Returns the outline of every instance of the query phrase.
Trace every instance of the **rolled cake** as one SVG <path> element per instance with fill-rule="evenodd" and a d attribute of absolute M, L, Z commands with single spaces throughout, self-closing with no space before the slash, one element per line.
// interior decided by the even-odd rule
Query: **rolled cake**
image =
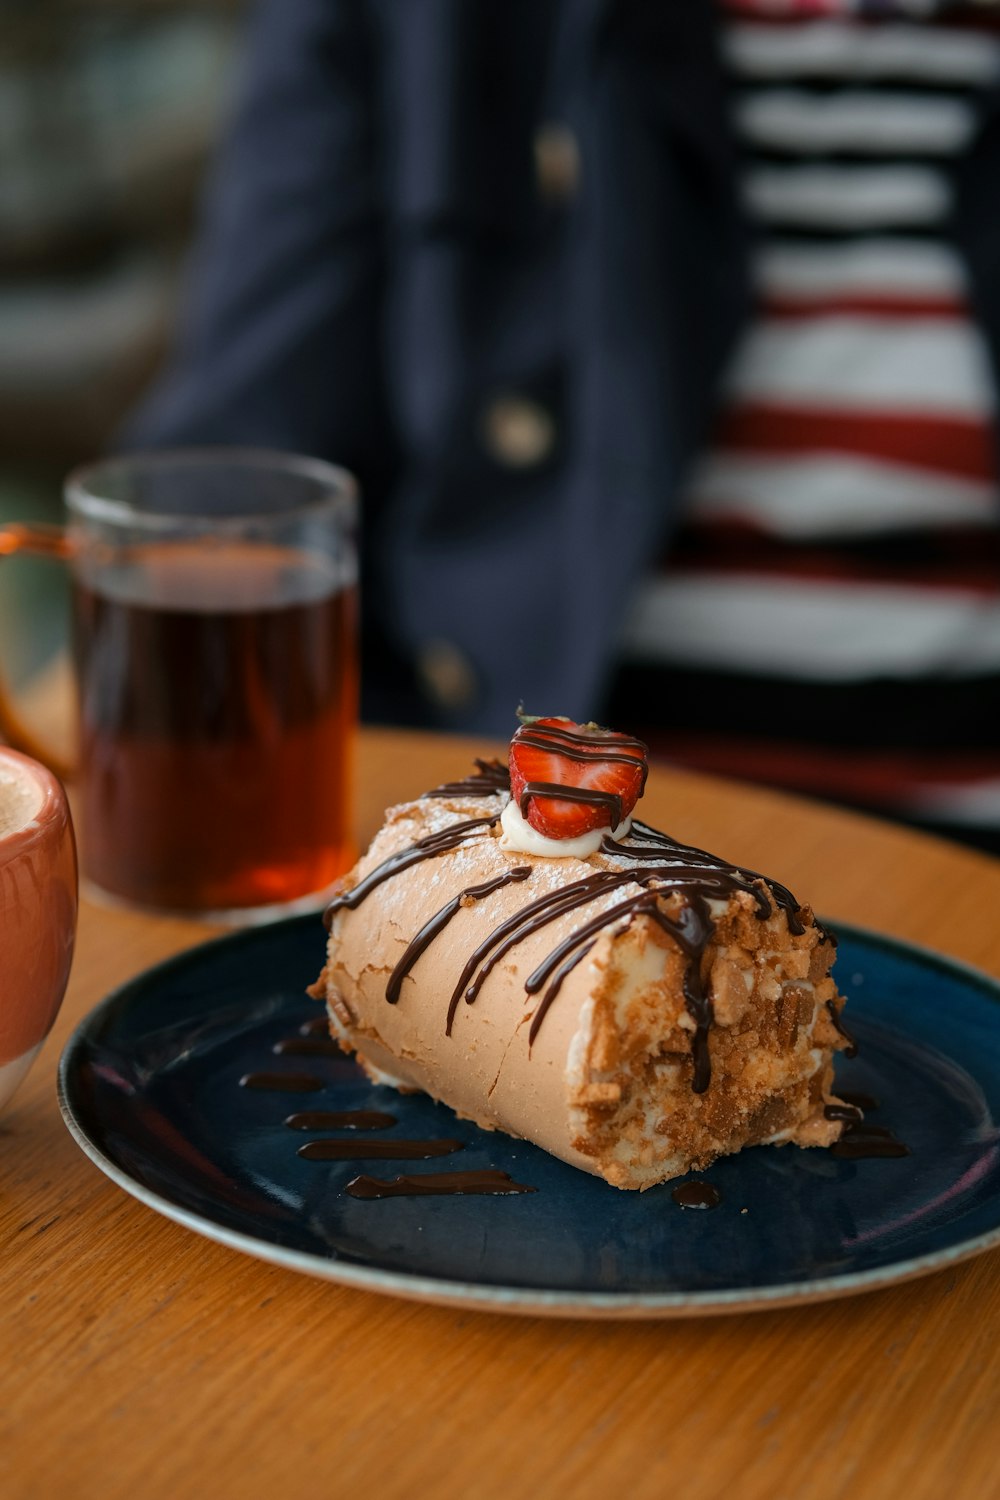
<path fill-rule="evenodd" d="M 645 1188 L 757 1143 L 827 1146 L 840 1137 L 846 1110 L 832 1094 L 832 1057 L 850 1041 L 839 1020 L 842 1001 L 830 976 L 834 941 L 783 886 L 623 817 L 617 793 L 608 793 L 607 825 L 585 841 L 534 834 L 524 819 L 533 798 L 562 814 L 564 793 L 551 781 L 519 785 L 512 801 L 506 767 L 480 761 L 475 775 L 388 810 L 383 827 L 329 908 L 327 965 L 312 992 L 327 1002 L 332 1033 L 378 1083 L 427 1093 L 478 1125 L 530 1140 L 570 1163 L 621 1188 Z M 608 732 L 574 725 L 561 732 L 575 762 L 592 760 L 590 741 Z M 626 752 L 604 754 L 624 765 Z"/>

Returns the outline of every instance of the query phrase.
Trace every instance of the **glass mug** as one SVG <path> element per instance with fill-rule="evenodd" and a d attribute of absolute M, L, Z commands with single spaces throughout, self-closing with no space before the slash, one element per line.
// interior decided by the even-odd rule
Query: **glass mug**
<path fill-rule="evenodd" d="M 64 768 L 27 733 L 7 695 L 0 691 L 0 726 L 9 741 L 77 780 L 82 876 L 98 893 L 145 907 L 239 922 L 316 904 L 355 858 L 350 829 L 350 781 L 357 712 L 357 493 L 350 474 L 318 460 L 257 450 L 204 449 L 116 457 L 73 473 L 66 484 L 67 527 L 0 526 L 0 556 L 24 549 L 65 558 L 72 573 L 74 671 L 78 713 L 77 765 Z"/>

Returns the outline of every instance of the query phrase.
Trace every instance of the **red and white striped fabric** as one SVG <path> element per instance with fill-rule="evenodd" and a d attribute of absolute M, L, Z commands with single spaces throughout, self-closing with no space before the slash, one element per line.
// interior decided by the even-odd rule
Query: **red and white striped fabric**
<path fill-rule="evenodd" d="M 756 313 L 727 374 L 714 439 L 689 483 L 685 530 L 636 602 L 625 636 L 627 698 L 654 694 L 674 721 L 646 731 L 672 757 L 866 805 L 1000 844 L 1000 734 L 987 726 L 1000 699 L 1000 538 L 995 374 L 969 307 L 965 271 L 947 235 L 955 164 L 979 131 L 990 90 L 1000 81 L 1000 16 L 996 5 L 875 4 L 854 0 L 719 0 L 734 127 L 743 157 L 743 199 L 759 233 Z"/>

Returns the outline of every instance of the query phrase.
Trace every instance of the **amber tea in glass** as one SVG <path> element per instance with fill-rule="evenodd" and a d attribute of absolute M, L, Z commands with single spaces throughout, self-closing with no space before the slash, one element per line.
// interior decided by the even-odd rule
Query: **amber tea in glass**
<path fill-rule="evenodd" d="M 66 493 L 70 521 L 59 547 L 72 566 L 73 648 L 79 711 L 78 804 L 83 878 L 98 893 L 148 907 L 249 921 L 319 899 L 352 862 L 350 778 L 357 705 L 356 495 L 351 476 L 325 463 L 288 455 L 242 450 L 193 450 L 116 458 L 71 476 Z"/>

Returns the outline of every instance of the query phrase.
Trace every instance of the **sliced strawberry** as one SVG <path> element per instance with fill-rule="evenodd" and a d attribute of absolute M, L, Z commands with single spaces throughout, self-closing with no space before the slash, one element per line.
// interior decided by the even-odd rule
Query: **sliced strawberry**
<path fill-rule="evenodd" d="M 581 725 L 562 717 L 525 718 L 510 744 L 509 765 L 512 798 L 531 827 L 549 839 L 571 839 L 596 829 L 617 826 L 633 809 L 644 788 L 647 770 L 645 745 L 639 740 L 592 724 Z"/>

